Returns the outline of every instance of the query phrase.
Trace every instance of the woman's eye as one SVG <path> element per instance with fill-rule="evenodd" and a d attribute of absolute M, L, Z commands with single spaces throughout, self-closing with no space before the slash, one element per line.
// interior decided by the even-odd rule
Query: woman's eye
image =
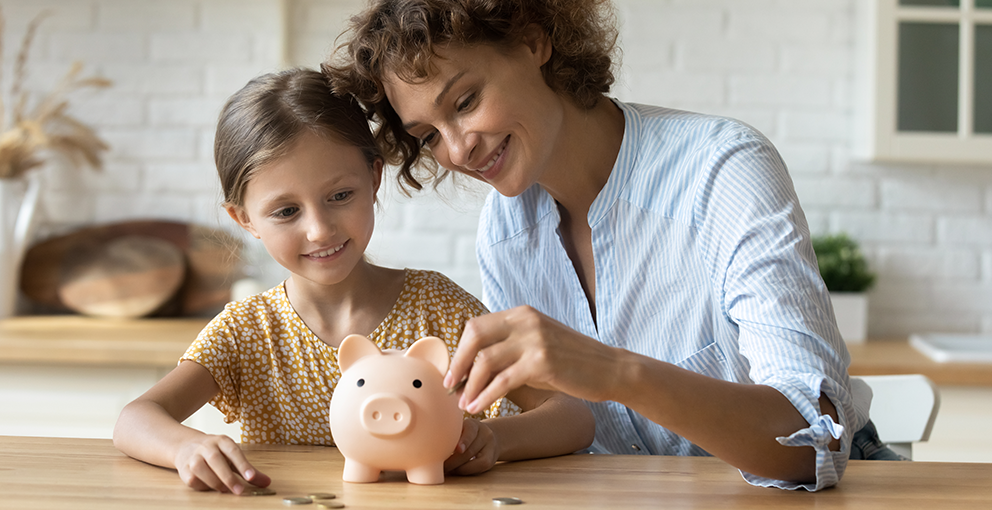
<path fill-rule="evenodd" d="M 475 98 L 475 94 L 472 94 L 467 97 L 460 103 L 458 104 L 457 109 L 458 112 L 462 112 L 468 109 L 472 104 Z"/>
<path fill-rule="evenodd" d="M 422 148 L 426 146 L 432 145 L 436 139 L 437 135 L 437 131 L 432 131 L 432 132 L 420 139 Z"/>

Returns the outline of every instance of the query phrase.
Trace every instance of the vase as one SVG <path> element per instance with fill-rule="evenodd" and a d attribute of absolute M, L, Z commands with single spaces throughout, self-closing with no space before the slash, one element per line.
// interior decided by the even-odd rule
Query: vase
<path fill-rule="evenodd" d="M 839 331 L 846 343 L 853 344 L 861 344 L 866 341 L 867 335 L 868 302 L 866 293 L 846 292 L 831 292 L 830 297 Z"/>
<path fill-rule="evenodd" d="M 40 189 L 40 180 L 36 174 L 21 178 L 0 178 L 0 320 L 16 315 L 20 267 L 29 239 L 37 206 Z"/>

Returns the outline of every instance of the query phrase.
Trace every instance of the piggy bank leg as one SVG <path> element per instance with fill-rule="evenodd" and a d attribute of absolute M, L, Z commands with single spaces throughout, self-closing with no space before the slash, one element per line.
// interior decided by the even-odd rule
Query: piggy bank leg
<path fill-rule="evenodd" d="M 368 483 L 377 482 L 381 471 L 379 469 L 371 467 L 353 460 L 345 458 L 342 480 L 347 482 L 360 483 Z"/>
<path fill-rule="evenodd" d="M 411 483 L 425 485 L 443 484 L 444 480 L 443 462 L 438 462 L 406 470 L 407 479 Z"/>

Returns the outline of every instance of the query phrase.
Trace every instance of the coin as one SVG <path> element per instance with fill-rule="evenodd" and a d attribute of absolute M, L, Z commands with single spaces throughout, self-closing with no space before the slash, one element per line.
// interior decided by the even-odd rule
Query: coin
<path fill-rule="evenodd" d="M 335 500 L 320 500 L 317 504 L 317 508 L 324 509 L 338 509 L 343 508 L 346 506 L 339 501 Z"/>
<path fill-rule="evenodd" d="M 330 493 L 317 492 L 308 494 L 308 497 L 312 499 L 312 500 L 316 500 L 335 499 L 337 495 Z"/>
<path fill-rule="evenodd" d="M 283 502 L 288 505 L 300 505 L 311 504 L 312 500 L 307 497 L 283 497 Z"/>
<path fill-rule="evenodd" d="M 505 505 L 518 505 L 524 503 L 521 499 L 513 497 L 498 497 L 493 499 L 493 504 L 498 506 Z"/>
<path fill-rule="evenodd" d="M 466 384 L 469 378 L 465 377 L 453 387 L 448 390 L 448 395 L 451 395 L 460 390 L 463 389 Z"/>
<path fill-rule="evenodd" d="M 248 486 L 243 489 L 240 495 L 243 496 L 266 496 L 273 495 L 277 494 L 275 490 L 267 487 Z"/>

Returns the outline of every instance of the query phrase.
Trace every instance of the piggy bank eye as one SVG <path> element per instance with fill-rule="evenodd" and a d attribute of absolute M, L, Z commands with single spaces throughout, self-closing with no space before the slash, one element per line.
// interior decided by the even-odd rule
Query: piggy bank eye
<path fill-rule="evenodd" d="M 422 382 L 418 379 L 415 379 L 413 382 L 413 386 L 416 388 L 420 388 L 422 386 Z"/>
<path fill-rule="evenodd" d="M 365 380 L 363 379 L 359 379 L 357 382 L 357 386 L 360 387 L 361 387 L 365 384 Z"/>

